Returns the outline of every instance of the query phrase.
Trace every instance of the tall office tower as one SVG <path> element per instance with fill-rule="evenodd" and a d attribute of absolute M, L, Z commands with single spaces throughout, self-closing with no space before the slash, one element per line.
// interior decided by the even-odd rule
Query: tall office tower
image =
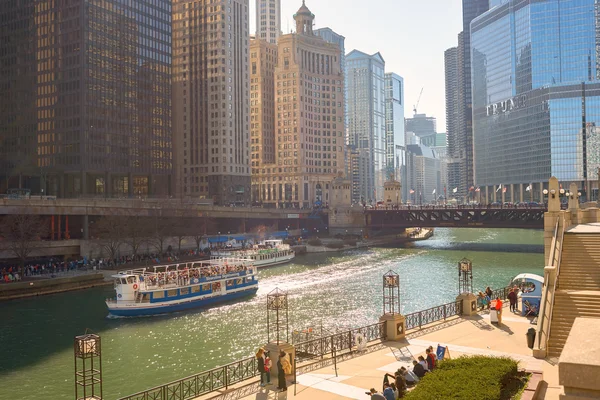
<path fill-rule="evenodd" d="M 386 125 L 385 116 L 386 104 L 385 81 L 385 62 L 380 53 L 369 55 L 358 50 L 354 50 L 346 56 L 346 68 L 348 111 L 348 143 L 352 152 L 358 152 L 359 158 L 366 160 L 357 164 L 367 168 L 357 171 L 360 178 L 353 181 L 354 202 L 373 202 L 383 198 L 383 185 L 386 179 Z"/>
<path fill-rule="evenodd" d="M 67 197 L 86 195 L 121 196 L 144 195 L 169 195 L 171 191 L 172 157 L 171 136 L 171 2 L 166 0 L 134 0 L 130 2 L 81 0 L 66 3 L 47 0 L 40 1 L 2 2 L 0 13 L 0 194 L 8 188 L 27 188 L 30 192 Z"/>
<path fill-rule="evenodd" d="M 276 44 L 278 39 L 281 34 L 281 0 L 256 0 L 256 24 L 257 28 L 256 33 L 256 39 L 260 39 L 268 42 L 272 44 Z"/>
<path fill-rule="evenodd" d="M 448 187 L 452 189 L 466 186 L 466 180 L 461 183 L 461 176 L 466 176 L 465 170 L 461 171 L 461 167 L 465 166 L 460 151 L 464 148 L 464 144 L 459 141 L 458 129 L 459 125 L 459 96 L 458 75 L 459 71 L 458 58 L 458 47 L 454 47 L 445 51 L 445 95 L 446 117 L 447 141 L 447 167 L 448 175 L 447 177 Z"/>
<path fill-rule="evenodd" d="M 183 196 L 213 199 L 216 204 L 249 203 L 250 197 L 249 98 L 249 55 L 248 0 L 178 0 L 173 3 L 173 124 L 178 193 Z"/>
<path fill-rule="evenodd" d="M 279 38 L 275 74 L 275 102 L 276 106 L 275 127 L 276 148 L 275 163 L 266 165 L 260 169 L 260 177 L 255 180 L 253 191 L 255 200 L 268 207 L 307 207 L 324 205 L 328 202 L 331 183 L 344 168 L 344 76 L 340 66 L 341 53 L 338 46 L 327 42 L 313 33 L 314 16 L 304 3 L 295 15 L 296 33 L 284 35 Z"/>
<path fill-rule="evenodd" d="M 337 44 L 341 50 L 340 65 L 341 71 L 346 71 L 345 37 L 337 33 L 330 28 L 327 27 L 314 30 L 315 34 L 321 37 L 326 41 L 330 43 Z M 346 175 L 350 177 L 350 171 L 348 168 L 350 164 L 349 159 L 348 150 L 347 146 L 344 146 L 345 157 L 344 155 L 346 171 Z M 344 120 L 347 128 L 348 124 L 347 119 L 347 111 L 348 101 L 346 97 L 347 92 L 347 88 L 345 85 L 344 96 L 345 103 L 344 116 Z M 346 80 L 344 80 L 344 84 L 346 85 Z M 346 136 L 348 134 L 345 132 Z"/>
<path fill-rule="evenodd" d="M 600 124 L 600 57 L 596 50 L 599 42 L 600 20 L 597 13 L 591 12 L 598 5 L 596 0 L 563 1 L 559 3 L 553 0 L 525 1 L 510 0 L 495 7 L 471 23 L 472 47 L 473 119 L 476 184 L 480 186 L 482 201 L 544 201 L 543 191 L 550 177 L 556 176 L 564 187 L 576 182 L 584 200 L 596 197 L 592 193 L 597 187 L 600 141 L 596 127 Z M 497 36 L 497 32 L 507 32 L 506 36 Z"/>
<path fill-rule="evenodd" d="M 465 197 L 469 192 L 470 187 L 474 184 L 473 147 L 472 109 L 471 66 L 471 22 L 477 17 L 489 10 L 489 0 L 463 0 L 463 30 L 459 37 L 458 55 L 459 65 L 459 75 L 458 79 L 459 85 L 459 133 L 462 148 L 464 155 L 461 168 L 462 174 L 460 179 L 461 185 L 458 189 L 458 196 Z"/>
<path fill-rule="evenodd" d="M 404 79 L 395 73 L 385 73 L 385 100 L 386 104 L 385 113 L 386 135 L 386 162 L 388 178 L 391 174 L 394 179 L 400 181 L 403 185 L 402 199 L 406 199 L 406 189 L 404 184 L 406 181 L 406 150 L 404 112 Z"/>
<path fill-rule="evenodd" d="M 266 179 L 266 168 L 274 169 L 275 159 L 276 138 L 275 131 L 275 68 L 277 61 L 278 46 L 261 39 L 251 39 L 250 44 L 250 134 L 251 158 L 252 186 L 252 198 L 254 202 L 261 202 L 259 188 L 263 178 Z"/>

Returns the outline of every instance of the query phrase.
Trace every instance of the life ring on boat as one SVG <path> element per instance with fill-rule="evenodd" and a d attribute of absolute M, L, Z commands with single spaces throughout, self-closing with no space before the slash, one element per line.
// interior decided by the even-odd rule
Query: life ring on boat
<path fill-rule="evenodd" d="M 133 287 L 134 290 L 137 290 L 138 289 L 138 285 L 136 284 L 134 284 Z"/>

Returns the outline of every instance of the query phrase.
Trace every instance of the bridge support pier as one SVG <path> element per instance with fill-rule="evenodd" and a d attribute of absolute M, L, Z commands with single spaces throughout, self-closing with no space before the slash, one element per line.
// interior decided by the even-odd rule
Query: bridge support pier
<path fill-rule="evenodd" d="M 401 341 L 405 339 L 406 335 L 406 320 L 404 316 L 400 314 L 391 314 L 387 313 L 380 317 L 380 322 L 386 322 L 385 328 L 387 340 L 392 341 Z"/>
<path fill-rule="evenodd" d="M 83 234 L 83 239 L 85 240 L 89 240 L 89 217 L 88 215 L 84 215 L 83 218 L 82 226 Z"/>
<path fill-rule="evenodd" d="M 476 315 L 478 311 L 477 308 L 477 296 L 472 293 L 463 293 L 456 297 L 456 302 L 462 301 L 462 305 L 461 314 L 463 316 L 471 316 Z"/>

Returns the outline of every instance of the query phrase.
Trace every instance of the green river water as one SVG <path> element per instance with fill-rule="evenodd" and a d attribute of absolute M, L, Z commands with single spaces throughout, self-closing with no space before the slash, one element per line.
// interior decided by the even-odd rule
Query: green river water
<path fill-rule="evenodd" d="M 254 297 L 208 309 L 147 318 L 108 319 L 104 299 L 113 295 L 112 288 L 100 288 L 7 302 L 0 305 L 2 311 L 0 335 L 0 400 L 70 399 L 74 397 L 73 337 L 83 333 L 88 328 L 102 336 L 104 398 L 112 399 L 196 373 L 249 356 L 266 341 L 266 295 L 276 287 L 288 292 L 290 302 L 289 315 L 290 329 L 300 329 L 310 326 L 330 328 L 335 327 L 356 327 L 375 323 L 382 312 L 382 275 L 391 269 L 401 276 L 401 311 L 409 313 L 452 301 L 457 295 L 457 261 L 466 256 L 473 261 L 475 290 L 502 287 L 508 284 L 511 277 L 524 272 L 543 274 L 543 232 L 530 230 L 438 229 L 431 240 L 412 244 L 405 248 L 384 248 L 350 251 L 337 254 L 299 256 L 291 264 L 260 270 L 259 291 Z"/>

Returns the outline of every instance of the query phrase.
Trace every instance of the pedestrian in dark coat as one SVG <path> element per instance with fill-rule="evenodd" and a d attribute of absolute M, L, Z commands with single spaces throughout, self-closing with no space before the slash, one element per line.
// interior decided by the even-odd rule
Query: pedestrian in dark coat
<path fill-rule="evenodd" d="M 282 391 L 287 391 L 287 385 L 284 367 L 282 362 L 285 358 L 286 357 L 286 353 L 282 351 L 281 353 L 280 351 L 279 357 L 277 362 L 278 374 L 278 388 Z"/>

